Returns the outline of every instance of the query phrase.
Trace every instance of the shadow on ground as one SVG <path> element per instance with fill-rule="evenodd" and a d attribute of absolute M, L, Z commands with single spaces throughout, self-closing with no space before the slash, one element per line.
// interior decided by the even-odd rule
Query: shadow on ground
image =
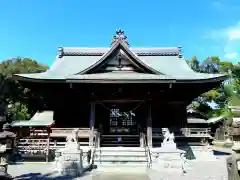
<path fill-rule="evenodd" d="M 14 178 L 14 180 L 31 180 L 29 179 L 34 180 L 71 180 L 75 178 L 83 177 L 90 174 L 86 173 L 85 173 L 81 176 L 76 177 L 74 176 L 68 176 L 60 175 L 56 175 L 56 172 L 52 172 L 54 173 L 43 174 L 39 173 L 30 173 L 21 175 Z"/>
<path fill-rule="evenodd" d="M 84 168 L 83 173 L 82 175 L 77 177 L 76 176 L 72 176 L 58 175 L 60 174 L 56 171 L 54 171 L 50 173 L 45 174 L 37 173 L 31 173 L 23 174 L 19 176 L 14 177 L 15 180 L 30 180 L 28 179 L 35 180 L 71 180 L 75 178 L 78 178 L 83 177 L 89 175 L 90 171 L 94 170 L 93 169 L 92 167 L 86 167 L 88 168 Z"/>

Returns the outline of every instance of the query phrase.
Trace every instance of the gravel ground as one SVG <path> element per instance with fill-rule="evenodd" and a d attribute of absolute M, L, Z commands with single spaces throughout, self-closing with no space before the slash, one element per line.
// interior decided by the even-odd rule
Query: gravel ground
<path fill-rule="evenodd" d="M 64 177 L 55 172 L 52 168 L 51 163 L 25 163 L 13 165 L 9 165 L 8 172 L 16 179 L 21 180 L 25 180 L 29 179 L 34 180 L 61 180 L 65 179 L 65 180 L 69 179 L 94 180 L 135 180 L 133 179 L 140 180 L 227 180 L 227 171 L 226 166 L 225 159 L 220 160 L 215 162 L 211 161 L 208 162 L 204 161 L 199 162 L 195 161 L 189 162 L 187 166 L 187 172 L 188 173 L 184 174 L 179 171 L 169 171 L 158 170 L 160 171 L 153 170 L 149 170 L 143 171 L 142 169 L 138 169 L 137 167 L 129 169 L 126 171 L 124 170 L 116 172 L 111 168 L 110 168 L 108 173 L 108 169 L 102 170 L 95 170 L 91 172 L 86 172 L 83 176 L 78 178 L 68 177 Z"/>

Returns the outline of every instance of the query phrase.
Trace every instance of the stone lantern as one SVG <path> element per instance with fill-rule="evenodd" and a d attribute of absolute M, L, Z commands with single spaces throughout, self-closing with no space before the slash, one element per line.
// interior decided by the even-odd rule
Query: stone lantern
<path fill-rule="evenodd" d="M 240 180 L 240 146 L 237 144 L 232 147 L 232 152 L 231 157 L 230 155 L 227 159 L 227 166 L 228 176 L 228 180 Z"/>
<path fill-rule="evenodd" d="M 8 161 L 9 155 L 11 155 L 13 151 L 14 147 L 14 144 L 16 135 L 13 133 L 9 131 L 10 127 L 7 123 L 6 125 L 6 116 L 5 119 L 2 115 L 2 117 L 0 120 L 0 179 L 12 179 L 12 177 L 7 173 L 8 165 Z"/>

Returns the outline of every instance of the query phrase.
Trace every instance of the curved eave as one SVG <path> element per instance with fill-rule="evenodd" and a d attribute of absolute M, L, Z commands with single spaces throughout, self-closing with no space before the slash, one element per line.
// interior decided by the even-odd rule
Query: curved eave
<path fill-rule="evenodd" d="M 38 82 L 36 83 L 40 82 L 51 83 L 53 82 L 58 83 L 65 82 L 65 77 L 58 76 L 53 77 L 53 76 L 47 74 L 47 72 L 42 72 L 44 73 L 40 73 L 24 74 L 14 74 L 12 78 L 15 80 L 19 81 L 32 82 Z"/>
<path fill-rule="evenodd" d="M 182 78 L 176 79 L 176 83 L 205 83 L 218 82 L 220 83 L 226 80 L 227 78 L 228 80 L 228 75 L 220 75 L 218 74 L 214 76 L 216 77 L 212 77 L 211 78 L 211 74 L 209 74 L 210 77 L 201 78 L 197 79 L 199 78 L 190 77 L 192 78 Z"/>
<path fill-rule="evenodd" d="M 37 121 L 29 120 L 16 120 L 18 121 L 13 121 L 11 124 L 12 127 L 43 127 L 52 126 L 55 122 L 52 120 Z"/>
<path fill-rule="evenodd" d="M 106 84 L 133 84 L 131 83 L 138 84 L 162 84 L 171 83 L 175 83 L 175 80 L 154 80 L 150 79 L 146 80 L 120 80 L 108 79 L 104 80 L 94 79 L 90 80 L 86 79 L 70 79 L 65 81 L 68 83 L 89 83 Z"/>
<path fill-rule="evenodd" d="M 174 83 L 177 81 L 173 78 L 165 75 L 163 75 L 145 74 L 141 73 L 113 72 L 111 73 L 106 73 L 92 74 L 88 74 L 78 75 L 68 76 L 66 82 L 73 83 Z"/>
<path fill-rule="evenodd" d="M 129 56 L 131 57 L 138 63 L 142 66 L 147 69 L 151 72 L 155 74 L 162 74 L 162 73 L 149 66 L 140 60 L 137 55 L 134 54 L 122 40 L 118 40 L 110 49 L 110 50 L 103 55 L 97 62 L 91 65 L 91 66 L 84 70 L 78 73 L 79 74 L 84 74 L 88 73 L 88 72 L 102 64 L 114 51 L 115 50 L 120 46 L 125 53 Z"/>
<path fill-rule="evenodd" d="M 58 83 L 210 83 L 217 82 L 221 83 L 229 77 L 227 75 L 211 74 L 205 75 L 201 77 L 175 77 L 163 75 L 145 74 L 117 74 L 113 73 L 107 74 L 109 73 L 95 74 L 72 75 L 70 76 L 58 76 L 44 72 L 45 73 L 23 74 L 17 74 L 13 75 L 14 80 L 29 82 L 36 82 L 53 83 L 51 82 Z"/>

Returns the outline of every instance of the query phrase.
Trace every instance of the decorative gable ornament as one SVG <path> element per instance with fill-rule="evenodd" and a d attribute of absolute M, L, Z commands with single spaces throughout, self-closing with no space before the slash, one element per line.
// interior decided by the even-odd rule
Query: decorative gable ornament
<path fill-rule="evenodd" d="M 121 52 L 120 51 L 116 57 L 117 62 L 118 60 L 117 67 L 117 68 L 121 70 L 123 67 L 122 61 L 124 58 Z"/>
<path fill-rule="evenodd" d="M 116 31 L 116 35 L 113 36 L 113 40 L 112 41 L 111 46 L 116 42 L 119 40 L 123 41 L 124 42 L 129 46 L 128 40 L 126 35 L 125 37 L 124 30 L 120 29 L 117 30 Z"/>

